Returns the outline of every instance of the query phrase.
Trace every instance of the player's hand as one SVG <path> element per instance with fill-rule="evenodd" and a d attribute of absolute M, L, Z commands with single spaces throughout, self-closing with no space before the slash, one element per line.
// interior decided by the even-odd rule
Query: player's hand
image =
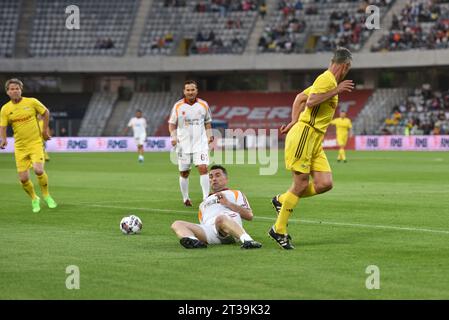
<path fill-rule="evenodd" d="M 44 130 L 42 134 L 44 140 L 47 141 L 51 139 L 51 136 L 48 129 L 46 130 Z"/>
<path fill-rule="evenodd" d="M 210 136 L 212 137 L 209 137 L 208 143 L 210 144 L 211 143 L 214 141 L 214 136 Z"/>
<path fill-rule="evenodd" d="M 0 143 L 0 149 L 5 149 L 8 143 L 7 144 L 7 140 L 1 140 Z"/>
<path fill-rule="evenodd" d="M 175 139 L 176 140 L 171 140 L 171 144 L 173 147 L 177 145 L 177 140 Z"/>
<path fill-rule="evenodd" d="M 297 123 L 295 122 L 290 122 L 290 123 L 286 125 L 282 125 L 280 128 L 280 133 L 283 134 L 287 134 L 292 127 Z"/>
<path fill-rule="evenodd" d="M 228 199 L 220 192 L 219 191 L 216 195 L 219 203 L 226 207 L 229 207 L 230 203 Z"/>
<path fill-rule="evenodd" d="M 351 80 L 345 80 L 341 82 L 340 82 L 337 87 L 337 91 L 338 93 L 347 92 L 351 92 L 354 88 L 355 85 L 353 81 Z"/>

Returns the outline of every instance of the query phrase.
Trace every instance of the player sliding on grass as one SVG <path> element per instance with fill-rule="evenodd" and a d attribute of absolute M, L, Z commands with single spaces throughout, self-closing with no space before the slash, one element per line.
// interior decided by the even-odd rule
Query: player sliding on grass
<path fill-rule="evenodd" d="M 3 149 L 7 146 L 6 127 L 11 124 L 14 132 L 14 143 L 16 165 L 19 177 L 23 188 L 32 200 L 32 211 L 36 213 L 40 211 L 40 198 L 36 195 L 33 184 L 30 179 L 29 172 L 29 168 L 33 168 L 39 183 L 44 200 L 50 208 L 56 208 L 57 204 L 49 194 L 48 185 L 48 177 L 44 169 L 45 162 L 43 140 L 48 140 L 51 138 L 48 125 L 49 121 L 49 111 L 41 102 L 33 98 L 22 97 L 23 83 L 17 79 L 9 79 L 5 85 L 5 89 L 11 101 L 7 103 L 1 108 L 0 117 L 0 148 Z M 39 128 L 37 116 L 39 114 L 43 116 L 43 127 L 42 134 Z"/>
<path fill-rule="evenodd" d="M 261 244 L 253 240 L 243 228 L 241 219 L 252 220 L 253 214 L 245 195 L 241 191 L 235 190 L 231 190 L 227 188 L 228 180 L 227 172 L 224 167 L 217 165 L 213 165 L 210 169 L 209 175 L 212 192 L 200 205 L 199 216 L 200 225 L 184 221 L 175 221 L 171 227 L 176 234 L 180 239 L 180 243 L 186 248 L 206 248 L 208 244 L 228 244 L 240 240 L 241 244 L 241 248 L 246 249 L 261 248 Z"/>
<path fill-rule="evenodd" d="M 352 59 L 351 52 L 345 48 L 338 48 L 334 54 L 329 68 L 316 79 L 312 86 L 303 91 L 295 100 L 292 113 L 293 123 L 281 128 L 282 133 L 288 132 L 285 143 L 285 162 L 287 170 L 292 171 L 293 182 L 288 191 L 273 198 L 272 203 L 278 215 L 276 222 L 269 230 L 268 234 L 273 239 L 284 249 L 295 249 L 287 232 L 287 225 L 289 217 L 296 206 L 300 198 L 308 197 L 328 191 L 332 188 L 332 173 L 326 156 L 323 150 L 322 145 L 325 132 L 331 121 L 338 103 L 338 94 L 346 91 L 351 92 L 354 87 L 352 80 L 343 80 L 350 68 Z M 294 124 L 295 114 L 300 116 L 298 121 Z M 307 108 L 299 115 L 299 111 L 303 108 L 302 103 Z M 308 182 L 311 174 L 314 180 Z"/>

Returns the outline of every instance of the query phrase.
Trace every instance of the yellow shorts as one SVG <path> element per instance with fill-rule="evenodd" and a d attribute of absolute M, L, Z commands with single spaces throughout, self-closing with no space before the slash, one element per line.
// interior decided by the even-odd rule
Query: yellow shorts
<path fill-rule="evenodd" d="M 348 138 L 347 134 L 346 136 L 337 136 L 337 145 L 340 147 L 345 147 L 347 143 Z"/>
<path fill-rule="evenodd" d="M 322 146 L 324 135 L 308 125 L 302 122 L 297 122 L 290 130 L 287 135 L 285 145 L 285 161 L 286 169 L 303 173 L 309 173 L 313 171 L 331 172 L 330 166 Z"/>
<path fill-rule="evenodd" d="M 15 156 L 17 171 L 22 172 L 29 170 L 32 166 L 33 163 L 43 163 L 45 162 L 43 146 L 42 144 L 37 144 L 24 149 L 15 149 Z"/>

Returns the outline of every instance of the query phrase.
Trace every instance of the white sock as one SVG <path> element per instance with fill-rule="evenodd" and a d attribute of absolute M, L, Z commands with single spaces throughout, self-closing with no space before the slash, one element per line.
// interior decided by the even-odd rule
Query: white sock
<path fill-rule="evenodd" d="M 180 189 L 183 197 L 183 201 L 187 201 L 185 200 L 189 199 L 188 190 L 189 180 L 188 178 L 184 178 L 180 176 L 179 180 L 180 184 Z"/>
<path fill-rule="evenodd" d="M 203 175 L 200 175 L 200 184 L 202 188 L 203 195 L 203 199 L 205 199 L 208 197 L 210 189 L 210 186 L 209 175 L 207 174 Z"/>
<path fill-rule="evenodd" d="M 199 240 L 197 237 L 193 236 L 188 236 L 188 238 L 195 240 Z"/>
<path fill-rule="evenodd" d="M 240 237 L 240 240 L 242 243 L 246 241 L 253 241 L 253 240 L 249 234 L 245 233 Z"/>

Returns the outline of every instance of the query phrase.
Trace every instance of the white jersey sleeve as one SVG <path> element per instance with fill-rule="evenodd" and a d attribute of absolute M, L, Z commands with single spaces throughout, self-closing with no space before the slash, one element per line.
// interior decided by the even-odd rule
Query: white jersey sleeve
<path fill-rule="evenodd" d="M 210 108 L 207 102 L 203 100 L 202 101 L 207 107 L 206 114 L 204 120 L 204 122 L 205 124 L 213 122 L 212 121 L 212 120 Z"/>
<path fill-rule="evenodd" d="M 240 191 L 238 191 L 238 195 L 237 199 L 236 204 L 246 209 L 252 210 L 251 209 L 250 205 L 245 195 Z"/>
<path fill-rule="evenodd" d="M 168 123 L 176 125 L 177 123 L 177 116 L 178 118 L 177 111 L 177 104 L 175 104 L 172 109 L 168 122 Z"/>
<path fill-rule="evenodd" d="M 130 119 L 127 126 L 129 127 L 133 127 L 134 125 L 134 120 L 135 118 L 134 117 Z"/>

